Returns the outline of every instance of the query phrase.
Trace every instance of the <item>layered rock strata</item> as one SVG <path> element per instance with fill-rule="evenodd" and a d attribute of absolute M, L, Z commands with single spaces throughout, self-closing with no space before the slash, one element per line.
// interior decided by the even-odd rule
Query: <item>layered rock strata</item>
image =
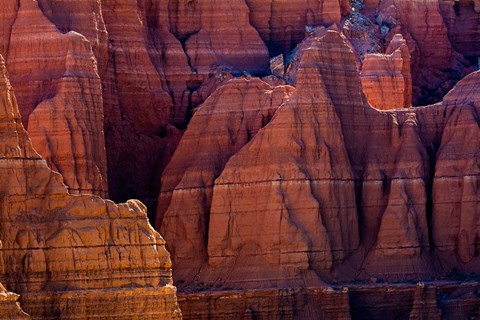
<path fill-rule="evenodd" d="M 17 11 L 13 11 L 15 19 L 11 27 L 6 58 L 11 75 L 12 84 L 16 89 L 22 117 L 22 121 L 32 138 L 32 142 L 37 150 L 53 169 L 60 172 L 72 193 L 93 193 L 103 196 L 107 194 L 106 159 L 103 124 L 103 105 L 101 85 L 94 56 L 89 43 L 82 35 L 72 32 L 62 35 L 42 13 L 36 1 L 22 0 L 18 5 Z"/>
<path fill-rule="evenodd" d="M 209 215 L 214 183 L 222 171 L 229 158 L 247 144 L 254 135 L 271 120 L 276 110 L 288 99 L 294 89 L 289 86 L 281 86 L 273 87 L 257 78 L 252 79 L 235 79 L 227 82 L 211 95 L 203 105 L 195 113 L 170 163 L 166 168 L 162 176 L 162 184 L 157 213 L 157 226 L 168 238 L 177 240 L 179 244 L 172 246 L 174 259 L 178 267 L 174 273 L 181 278 L 192 277 L 185 270 L 191 271 L 193 266 L 200 268 L 206 257 L 206 242 L 209 226 Z M 192 257 L 192 252 L 197 252 Z"/>
<path fill-rule="evenodd" d="M 368 1 L 363 11 L 375 25 L 376 31 L 376 37 L 388 44 L 395 34 L 401 33 L 407 42 L 412 57 L 411 61 L 413 88 L 413 104 L 418 105 L 423 105 L 439 101 L 456 83 L 455 79 L 459 79 L 469 72 L 469 63 L 458 53 L 454 49 L 450 40 L 446 22 L 443 17 L 441 7 L 446 5 L 445 1 L 427 0 L 401 1 L 397 0 L 388 0 L 386 1 Z M 469 31 L 464 30 L 468 34 L 475 33 L 474 25 L 469 27 Z M 468 14 L 462 15 L 467 18 Z"/>
<path fill-rule="evenodd" d="M 291 2 L 287 1 L 278 1 L 246 0 L 250 10 L 250 20 L 252 24 L 258 31 L 260 35 L 269 48 L 272 54 L 287 53 L 294 48 L 305 37 L 305 26 L 322 25 L 329 25 L 340 22 L 342 18 L 342 14 L 347 14 L 350 9 L 349 0 L 331 0 L 313 1 L 303 0 Z"/>
<path fill-rule="evenodd" d="M 411 107 L 412 95 L 412 85 L 410 65 L 410 55 L 408 47 L 401 34 L 397 34 L 392 40 L 387 49 L 386 54 L 366 54 L 363 63 L 362 70 L 360 74 L 363 91 L 371 105 L 376 108 L 382 110 L 386 110 L 398 108 L 407 108 Z"/>
<path fill-rule="evenodd" d="M 323 30 L 299 55 L 295 91 L 266 126 L 255 135 L 250 142 L 230 156 L 224 167 L 216 166 L 214 170 L 182 170 L 182 193 L 198 186 L 189 181 L 200 173 L 215 176 L 210 204 L 198 202 L 197 210 L 184 213 L 203 212 L 208 232 L 201 247 L 207 247 L 207 257 L 201 268 L 180 265 L 196 275 L 192 282 L 190 276 L 177 278 L 184 291 L 214 288 L 251 288 L 301 285 L 305 283 L 322 286 L 325 280 L 340 281 L 378 277 L 387 280 L 402 280 L 438 276 L 454 268 L 463 272 L 473 272 L 478 268 L 477 237 L 479 154 L 478 86 L 480 73 L 476 72 L 463 79 L 439 105 L 393 111 L 379 111 L 370 107 L 363 93 L 354 54 L 343 36 L 334 30 Z M 197 256 L 197 251 L 193 248 L 182 253 L 185 258 Z M 180 168 L 184 165 L 179 158 L 171 166 Z M 222 136 L 231 131 L 218 126 L 223 133 L 216 136 Z M 398 108 L 406 106 L 401 99 Z M 189 160 L 185 165 L 194 168 Z M 174 218 L 167 224 L 174 225 Z M 160 197 L 160 205 L 166 201 Z"/>
<path fill-rule="evenodd" d="M 159 188 L 159 175 L 170 159 L 181 134 L 191 116 L 191 109 L 204 101 L 206 97 L 195 92 L 218 66 L 227 65 L 234 69 L 258 72 L 268 69 L 268 51 L 257 32 L 249 23 L 248 8 L 244 1 L 165 1 L 154 0 L 136 1 L 110 1 L 82 0 L 74 1 L 52 0 L 39 0 L 42 11 L 62 32 L 75 31 L 85 35 L 92 45 L 102 83 L 110 195 L 113 199 L 126 200 L 129 196 L 144 200 L 153 211 Z"/>
<path fill-rule="evenodd" d="M 368 319 L 376 320 L 401 318 L 406 319 L 449 319 L 477 317 L 480 311 L 478 306 L 479 300 L 477 292 L 479 286 L 479 282 L 461 283 L 454 280 L 449 282 L 421 282 L 414 284 L 349 284 L 348 288 L 344 286 L 333 286 L 320 289 L 309 288 L 305 289 L 248 290 L 238 291 L 198 293 L 194 294 L 180 294 L 179 299 L 185 319 L 223 319 L 227 318 L 258 319 Z"/>
<path fill-rule="evenodd" d="M 2 137 L 0 148 L 0 167 L 2 171 L 0 182 L 1 200 L 0 239 L 2 243 L 0 266 L 0 280 L 8 289 L 21 295 L 20 301 L 24 310 L 34 318 L 50 319 L 91 318 L 100 317 L 106 319 L 181 319 L 171 276 L 171 263 L 163 238 L 148 224 L 145 206 L 135 199 L 119 205 L 92 195 L 71 195 L 62 181 L 62 176 L 48 168 L 45 161 L 34 150 L 27 134 L 22 125 L 16 100 L 6 74 L 5 63 L 0 58 L 0 133 Z"/>

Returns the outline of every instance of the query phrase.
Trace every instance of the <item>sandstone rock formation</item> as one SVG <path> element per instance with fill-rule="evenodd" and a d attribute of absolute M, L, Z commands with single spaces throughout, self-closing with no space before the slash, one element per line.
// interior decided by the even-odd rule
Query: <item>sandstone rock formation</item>
<path fill-rule="evenodd" d="M 10 319 L 14 320 L 21 319 L 31 319 L 30 316 L 25 313 L 20 307 L 18 302 L 19 295 L 8 291 L 4 288 L 2 284 L 0 284 L 0 317 L 4 319 Z"/>
<path fill-rule="evenodd" d="M 412 95 L 412 84 L 410 66 L 410 55 L 408 47 L 401 34 L 394 36 L 387 50 L 386 54 L 366 54 L 363 63 L 362 70 L 360 74 L 363 90 L 370 104 L 376 108 L 382 110 L 387 110 L 397 108 L 406 108 L 411 107 Z"/>
<path fill-rule="evenodd" d="M 293 88 L 288 86 L 273 87 L 255 77 L 254 79 L 238 79 L 230 80 L 213 93 L 194 115 L 170 163 L 166 168 L 162 176 L 162 184 L 157 213 L 157 226 L 170 241 L 179 241 L 173 248 L 172 254 L 176 263 L 175 275 L 181 278 L 191 277 L 191 270 L 201 267 L 206 257 L 206 239 L 209 228 L 209 216 L 214 182 L 231 156 L 239 151 L 263 127 L 268 123 L 277 109 L 292 94 Z"/>
<path fill-rule="evenodd" d="M 121 205 L 87 194 L 108 195 L 115 200 L 142 199 L 173 252 L 175 280 L 184 294 L 181 298 L 187 318 L 390 318 L 466 318 L 478 315 L 478 278 L 468 278 L 463 285 L 448 280 L 452 273 L 464 281 L 465 273 L 478 273 L 479 265 L 479 78 L 478 66 L 480 1 L 476 0 L 308 0 L 290 1 L 230 0 L 3 0 L 0 18 L 0 54 L 4 56 L 19 103 L 19 115 L 7 81 L 0 105 L 9 110 L 3 118 L 1 194 L 4 218 L 0 224 L 0 282 L 13 294 L 0 292 L 0 309 L 24 317 L 16 302 L 34 318 L 53 317 L 149 318 L 179 318 L 165 243 L 147 223 L 144 206 L 133 200 Z M 39 155 L 34 151 L 18 120 L 23 122 Z M 391 281 L 415 280 L 415 284 L 387 284 Z"/>
<path fill-rule="evenodd" d="M 22 125 L 16 100 L 7 77 L 4 60 L 0 57 L 0 133 L 2 137 L 0 148 L 0 167 L 2 171 L 0 182 L 1 198 L 1 208 L 0 239 L 2 244 L 0 266 L 0 280 L 8 289 L 20 294 L 23 309 L 34 318 L 89 318 L 100 317 L 106 319 L 181 319 L 181 314 L 176 301 L 175 290 L 172 284 L 170 259 L 162 238 L 148 223 L 144 205 L 135 199 L 119 205 L 92 195 L 71 195 L 62 181 L 61 175 L 49 169 L 45 161 L 34 150 L 27 134 Z M 7 300 L 15 302 L 15 296 L 6 294 Z"/>
<path fill-rule="evenodd" d="M 42 13 L 35 1 L 21 0 L 11 28 L 6 57 L 11 76 L 11 81 L 16 90 L 21 111 L 22 121 L 32 137 L 32 141 L 37 150 L 47 161 L 52 168 L 63 174 L 65 182 L 72 193 L 93 193 L 103 196 L 107 195 L 106 160 L 103 125 L 103 105 L 100 79 L 97 72 L 95 60 L 89 43 L 83 36 L 72 32 L 62 35 Z M 32 30 L 33 23 L 36 27 Z"/>
<path fill-rule="evenodd" d="M 97 61 L 98 71 L 102 81 L 106 144 L 109 176 L 109 194 L 113 199 L 120 200 L 136 197 L 146 202 L 153 213 L 155 200 L 158 193 L 160 173 L 168 162 L 178 142 L 182 130 L 191 117 L 191 109 L 207 98 L 194 92 L 210 77 L 210 72 L 219 66 L 226 65 L 240 70 L 261 71 L 268 67 L 268 52 L 258 33 L 249 23 L 247 6 L 243 0 L 233 1 L 169 1 L 151 0 L 133 1 L 129 0 L 115 1 L 78 0 L 74 1 L 52 0 L 40 0 L 39 4 L 44 14 L 63 32 L 75 31 L 85 36 L 90 42 Z"/>
<path fill-rule="evenodd" d="M 341 22 L 342 14 L 346 14 L 349 10 L 349 0 L 331 0 L 311 1 L 305 0 L 293 1 L 278 1 L 246 0 L 250 10 L 250 20 L 252 24 L 258 31 L 260 35 L 270 49 L 273 54 L 286 53 L 293 49 L 304 38 L 305 32 L 305 26 L 321 25 L 328 25 Z"/>
<path fill-rule="evenodd" d="M 478 283 L 450 283 L 421 282 L 413 284 L 351 284 L 348 288 L 338 285 L 325 288 L 252 290 L 187 294 L 180 294 L 179 299 L 185 319 L 214 319 L 237 318 L 249 319 L 253 318 L 266 319 L 371 319 L 448 319 L 476 317 L 480 311 L 478 295 L 474 292 L 478 289 Z"/>
<path fill-rule="evenodd" d="M 478 89 L 480 73 L 476 72 L 461 81 L 442 103 L 426 107 L 384 112 L 371 108 L 364 97 L 354 54 L 345 37 L 333 30 L 323 30 L 299 54 L 295 91 L 267 125 L 254 136 L 250 142 L 230 156 L 225 165 L 189 171 L 182 168 L 181 197 L 204 186 L 212 195 L 209 215 L 207 205 L 195 205 L 206 218 L 201 225 L 208 226 L 208 234 L 201 245 L 178 247 L 186 261 L 197 255 L 195 248 L 207 246 L 207 258 L 200 269 L 192 264 L 180 264 L 183 290 L 221 287 L 252 288 L 320 283 L 325 279 L 338 280 L 368 279 L 373 276 L 385 279 L 400 280 L 438 276 L 454 268 L 469 273 L 478 265 L 476 218 L 479 200 L 477 194 L 479 140 Z M 189 214 L 198 211 L 177 205 L 175 211 L 183 214 L 165 224 L 165 231 L 178 223 L 184 237 L 195 223 L 179 222 L 194 218 Z M 194 167 L 200 163 L 197 157 L 177 157 L 170 168 Z M 211 183 L 194 183 L 199 175 L 217 177 L 210 192 Z M 212 150 L 202 147 L 205 157 L 214 159 L 221 147 Z M 192 144 L 190 134 L 184 136 L 179 145 Z M 194 145 L 202 146 L 195 141 L 187 150 L 194 152 Z M 197 276 L 192 280 L 184 268 Z M 402 98 L 396 109 L 405 107 Z M 389 52 L 397 50 L 394 40 Z M 175 175 L 164 176 L 165 183 Z M 404 43 L 398 38 L 399 50 Z M 167 235 L 167 240 L 180 238 Z M 192 159 L 182 164 L 182 158 Z"/>
<path fill-rule="evenodd" d="M 454 49 L 468 58 L 477 59 L 480 55 L 480 2 L 477 0 L 470 0 L 454 1 L 451 0 L 447 1 L 440 1 L 439 4 L 445 23 L 448 29 L 448 35 Z"/>
<path fill-rule="evenodd" d="M 377 36 L 383 39 L 388 44 L 395 34 L 401 33 L 407 42 L 412 58 L 411 62 L 413 87 L 413 101 L 415 105 L 423 105 L 439 101 L 456 83 L 451 79 L 458 79 L 465 75 L 465 70 L 469 65 L 460 54 L 455 51 L 451 44 L 458 40 L 450 42 L 448 29 L 440 8 L 446 5 L 445 1 L 427 0 L 415 0 L 410 1 L 388 0 L 384 1 L 368 1 L 364 10 L 365 14 L 377 25 Z M 476 33 L 473 24 L 465 34 Z M 463 15 L 468 19 L 468 14 Z M 450 20 L 450 24 L 455 23 Z"/>

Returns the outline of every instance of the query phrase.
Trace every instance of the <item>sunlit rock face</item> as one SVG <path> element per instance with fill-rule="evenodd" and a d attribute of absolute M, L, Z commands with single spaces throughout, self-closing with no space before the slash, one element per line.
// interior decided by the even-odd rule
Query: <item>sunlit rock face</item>
<path fill-rule="evenodd" d="M 0 309 L 11 317 L 56 318 L 180 318 L 171 271 L 181 293 L 179 300 L 186 319 L 257 318 L 267 319 L 432 318 L 469 318 L 478 315 L 478 240 L 479 112 L 478 108 L 479 4 L 478 0 L 356 0 L 286 1 L 232 0 L 3 0 L 0 12 L 0 53 L 5 59 L 9 81 L 2 67 L 4 88 L 5 126 L 0 150 L 4 151 L 1 236 Z M 144 202 L 150 218 L 167 243 L 150 227 Z M 97 196 L 125 203 L 118 205 Z"/>
<path fill-rule="evenodd" d="M 163 239 L 148 223 L 145 206 L 137 200 L 131 200 L 124 204 L 117 204 L 93 195 L 72 195 L 62 181 L 62 176 L 48 167 L 46 161 L 33 149 L 31 141 L 22 124 L 17 102 L 7 75 L 4 60 L 0 56 L 0 133 L 3 141 L 0 147 L 1 192 L 0 207 L 1 220 L 0 227 L 0 278 L 5 287 L 21 295 L 20 301 L 24 311 L 34 318 L 49 318 L 58 317 L 63 319 L 100 317 L 107 319 L 180 319 L 181 315 L 176 298 L 176 291 L 172 284 L 170 258 Z M 28 318 L 16 303 L 18 296 L 3 290 L 0 296 L 2 315 L 14 319 Z"/>

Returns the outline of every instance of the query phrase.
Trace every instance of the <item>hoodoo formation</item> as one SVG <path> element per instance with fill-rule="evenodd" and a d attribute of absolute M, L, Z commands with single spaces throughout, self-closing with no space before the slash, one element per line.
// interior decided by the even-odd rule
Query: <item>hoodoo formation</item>
<path fill-rule="evenodd" d="M 0 19 L 0 319 L 474 319 L 480 317 L 480 0 L 320 0 L 316 1 L 230 0 L 1 0 Z"/>

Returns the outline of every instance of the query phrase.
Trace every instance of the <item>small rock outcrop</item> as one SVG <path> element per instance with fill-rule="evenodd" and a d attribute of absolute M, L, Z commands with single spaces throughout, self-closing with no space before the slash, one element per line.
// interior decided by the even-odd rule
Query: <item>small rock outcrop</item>
<path fill-rule="evenodd" d="M 401 34 L 394 36 L 385 54 L 366 54 L 364 58 L 362 69 L 360 74 L 363 90 L 370 104 L 374 107 L 381 110 L 387 110 L 401 108 L 409 108 L 412 104 L 412 83 L 410 67 L 410 55 L 408 47 Z"/>

